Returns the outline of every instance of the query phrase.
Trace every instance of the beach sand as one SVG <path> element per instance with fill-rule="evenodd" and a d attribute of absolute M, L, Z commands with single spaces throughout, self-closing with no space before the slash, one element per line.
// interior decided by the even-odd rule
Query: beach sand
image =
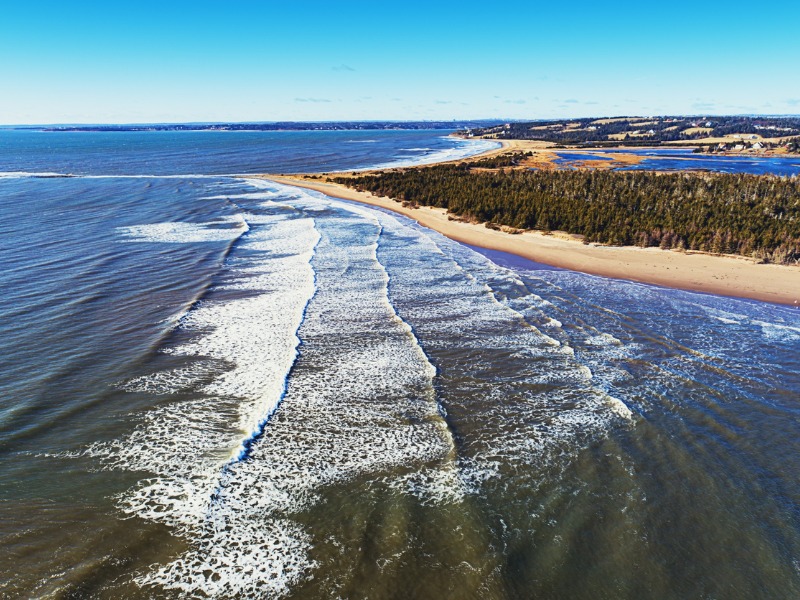
<path fill-rule="evenodd" d="M 559 152 L 576 152 L 598 156 L 596 161 L 575 160 L 571 163 L 578 168 L 587 168 L 601 170 L 633 165 L 641 163 L 644 157 L 632 153 L 620 152 L 609 153 L 604 150 L 630 150 L 629 147 L 620 146 L 607 148 L 555 147 L 554 143 L 534 140 L 494 140 L 502 145 L 498 148 L 494 149 L 463 159 L 447 162 L 472 162 L 478 159 L 514 152 L 529 152 L 533 155 L 523 160 L 517 168 L 555 169 L 559 167 L 556 162 Z M 645 146 L 641 149 L 650 149 Z"/>
<path fill-rule="evenodd" d="M 561 233 L 544 234 L 539 232 L 509 233 L 488 229 L 484 225 L 449 219 L 445 210 L 431 207 L 407 208 L 399 201 L 354 190 L 338 184 L 296 176 L 279 176 L 265 175 L 261 177 L 281 183 L 319 191 L 327 195 L 383 208 L 402 214 L 457 241 L 479 247 L 511 253 L 544 264 L 601 276 L 628 280 L 680 289 L 800 306 L 800 267 L 756 263 L 749 258 L 674 251 L 653 248 L 623 247 L 585 244 L 575 236 Z"/>

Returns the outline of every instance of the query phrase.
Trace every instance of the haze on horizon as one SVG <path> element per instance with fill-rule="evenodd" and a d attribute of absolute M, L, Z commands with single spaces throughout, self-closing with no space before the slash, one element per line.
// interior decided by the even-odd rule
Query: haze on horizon
<path fill-rule="evenodd" d="M 303 2 L 292 4 L 244 1 L 224 5 L 209 1 L 157 3 L 149 0 L 82 8 L 55 2 L 16 3 L 1 10 L 0 71 L 4 90 L 0 98 L 0 123 L 6 124 L 317 120 L 527 119 L 617 115 L 685 114 L 800 114 L 800 46 L 784 24 L 800 21 L 800 5 L 790 4 L 769 12 L 734 2 L 675 2 L 663 7 L 631 2 L 596 5 L 510 2 L 501 5 L 409 2 L 384 4 Z"/>

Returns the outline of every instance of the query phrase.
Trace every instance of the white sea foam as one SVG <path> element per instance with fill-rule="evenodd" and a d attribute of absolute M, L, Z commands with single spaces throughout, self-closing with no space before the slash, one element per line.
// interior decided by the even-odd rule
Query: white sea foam
<path fill-rule="evenodd" d="M 607 333 L 600 333 L 600 334 L 587 337 L 585 341 L 586 345 L 597 346 L 619 346 L 623 343 L 617 338 Z"/>
<path fill-rule="evenodd" d="M 504 285 L 519 286 L 518 277 L 471 250 L 395 216 L 380 216 L 386 234 L 381 238 L 384 259 L 392 279 L 393 300 L 400 303 L 426 348 L 435 355 L 440 347 L 455 364 L 448 369 L 469 374 L 469 386 L 460 396 L 457 386 L 449 392 L 450 399 L 462 397 L 465 405 L 458 405 L 459 415 L 468 415 L 470 436 L 459 449 L 460 477 L 467 489 L 477 492 L 484 483 L 496 480 L 500 472 L 521 464 L 544 463 L 573 454 L 588 440 L 600 435 L 616 422 L 629 420 L 633 416 L 625 404 L 594 386 L 592 369 L 575 359 L 573 348 L 560 343 L 549 334 L 561 325 L 543 312 L 553 306 L 532 294 L 525 295 L 528 308 L 536 306 L 540 321 L 548 325 L 548 335 L 529 323 L 498 290 Z M 612 348 L 621 342 L 612 336 L 597 331 L 592 340 Z M 492 374 L 499 363 L 510 360 L 517 366 L 503 365 L 499 373 L 511 368 L 514 376 Z M 459 349 L 464 357 L 457 359 Z"/>
<path fill-rule="evenodd" d="M 310 536 L 295 522 L 278 518 L 264 519 L 262 515 L 244 513 L 232 520 L 223 515 L 205 522 L 198 545 L 176 560 L 140 578 L 139 583 L 144 586 L 155 586 L 178 591 L 188 597 L 233 598 L 273 598 L 286 595 L 293 586 L 308 576 L 316 563 L 307 559 L 310 546 Z"/>
<path fill-rule="evenodd" d="M 713 316 L 715 317 L 711 317 L 721 322 L 727 324 L 740 324 L 740 320 L 732 319 L 720 316 Z"/>
<path fill-rule="evenodd" d="M 191 390 L 204 394 L 196 400 L 171 404 L 147 413 L 138 427 L 124 439 L 91 447 L 88 453 L 101 459 L 106 467 L 150 472 L 154 475 L 120 497 L 120 506 L 128 513 L 169 525 L 189 540 L 192 550 L 175 561 L 138 578 L 141 585 L 155 585 L 185 592 L 227 596 L 239 594 L 281 594 L 312 565 L 307 555 L 307 536 L 297 524 L 287 522 L 274 511 L 287 505 L 275 501 L 263 518 L 248 520 L 248 514 L 238 515 L 218 500 L 220 487 L 231 478 L 231 459 L 244 455 L 249 441 L 256 438 L 284 395 L 286 378 L 296 358 L 299 339 L 296 334 L 308 301 L 315 291 L 314 273 L 310 263 L 319 235 L 311 218 L 298 218 L 295 210 L 272 206 L 274 214 L 261 214 L 229 262 L 222 281 L 214 288 L 224 293 L 220 299 L 198 301 L 181 319 L 178 328 L 192 336 L 179 346 L 167 346 L 164 351 L 177 356 L 198 357 L 191 365 L 130 380 L 120 385 L 125 390 L 163 394 Z M 247 222 L 237 216 L 240 226 L 229 229 L 220 227 L 231 219 L 201 224 L 159 224 L 121 229 L 121 234 L 140 240 L 164 242 L 190 242 L 232 238 L 248 232 Z M 230 540 L 224 554 L 217 536 Z M 238 290 L 248 290 L 244 297 L 229 297 Z M 221 529 L 219 518 L 227 524 Z"/>
<path fill-rule="evenodd" d="M 270 293 L 224 302 L 203 303 L 185 316 L 183 327 L 211 331 L 187 344 L 169 350 L 179 355 L 206 357 L 232 362 L 236 365 L 206 386 L 205 393 L 243 398 L 243 409 L 239 425 L 244 431 L 253 432 L 260 421 L 276 407 L 283 390 L 286 376 L 295 358 L 298 341 L 295 333 L 300 324 L 305 306 L 314 291 L 314 275 L 309 263 L 319 237 L 312 219 L 291 219 L 275 223 L 270 229 L 272 237 L 256 233 L 242 245 L 243 249 L 258 253 L 259 259 L 249 266 L 237 266 L 238 274 L 251 275 L 250 282 L 260 289 L 269 289 Z M 272 256 L 285 254 L 288 249 L 293 253 L 275 260 Z M 243 283 L 231 287 L 247 287 Z"/>
<path fill-rule="evenodd" d="M 584 365 L 594 388 L 609 393 L 613 390 L 614 384 L 631 380 L 630 372 L 617 366 L 618 361 L 630 358 L 638 352 L 640 345 L 619 338 L 607 332 L 601 331 L 570 314 L 565 314 L 551 302 L 545 300 L 532 289 L 534 285 L 540 286 L 557 295 L 561 292 L 558 286 L 532 272 L 525 275 L 524 280 L 517 277 L 517 272 L 495 264 L 483 255 L 451 242 L 442 242 L 450 245 L 452 254 L 475 277 L 486 284 L 498 301 L 512 309 L 528 322 L 562 343 L 562 352 L 575 358 L 575 363 Z M 567 319 L 571 324 L 568 332 L 554 315 Z M 651 288 L 636 284 L 635 288 L 650 293 Z M 567 276 L 576 276 L 572 273 L 562 272 Z M 553 381 L 559 379 L 554 373 Z M 581 273 L 578 277 L 587 277 Z"/>
<path fill-rule="evenodd" d="M 125 241 L 132 242 L 167 243 L 193 243 L 226 241 L 236 239 L 250 228 L 242 217 L 236 217 L 235 227 L 219 227 L 227 222 L 223 219 L 217 222 L 203 223 L 173 222 L 157 223 L 122 227 L 118 227 L 116 231 Z"/>
<path fill-rule="evenodd" d="M 72 175 L 53 172 L 36 172 L 15 171 L 11 172 L 0 172 L 0 179 L 16 179 L 39 178 L 67 178 L 72 177 Z"/>
<path fill-rule="evenodd" d="M 757 320 L 751 320 L 752 324 L 760 327 L 763 335 L 768 339 L 779 341 L 792 341 L 800 339 L 800 328 L 791 326 Z"/>
<path fill-rule="evenodd" d="M 236 416 L 236 408 L 216 398 L 201 398 L 196 400 L 171 404 L 151 410 L 143 415 L 141 423 L 130 435 L 122 439 L 89 447 L 88 454 L 102 459 L 105 468 L 149 472 L 155 476 L 142 480 L 134 489 L 120 496 L 120 505 L 127 513 L 167 524 L 186 534 L 190 533 L 204 517 L 211 496 L 218 485 L 220 462 L 227 459 L 232 435 L 230 423 Z"/>
<path fill-rule="evenodd" d="M 633 417 L 633 413 L 625 403 L 617 398 L 611 396 L 607 396 L 606 399 L 607 402 L 611 408 L 611 410 L 617 414 L 621 417 L 627 420 L 631 419 Z"/>
<path fill-rule="evenodd" d="M 401 475 L 383 479 L 382 482 L 389 487 L 418 498 L 422 503 L 431 505 L 456 504 L 462 501 L 466 493 L 470 491 L 468 483 L 463 480 L 461 470 L 454 463 L 443 467 L 415 470 Z"/>
<path fill-rule="evenodd" d="M 130 379 L 118 385 L 119 389 L 130 392 L 161 394 L 172 394 L 193 388 L 199 380 L 205 379 L 221 370 L 221 365 L 217 361 L 199 360 L 185 367 L 163 371 Z"/>
<path fill-rule="evenodd" d="M 374 169 L 404 167 L 418 165 L 430 164 L 461 159 L 501 147 L 498 142 L 483 140 L 454 139 L 455 147 L 432 151 L 429 149 L 408 149 L 408 151 L 414 151 L 425 152 L 425 154 L 412 157 L 403 158 L 372 166 L 367 168 Z"/>
<path fill-rule="evenodd" d="M 295 366 L 280 408 L 248 452 L 248 460 L 228 465 L 203 526 L 192 531 L 196 544 L 189 553 L 147 575 L 141 582 L 208 596 L 281 594 L 314 564 L 306 557 L 310 538 L 290 515 L 312 506 L 327 485 L 367 475 L 374 477 L 401 469 L 401 476 L 387 482 L 419 497 L 456 501 L 463 495 L 452 459 L 452 439 L 438 412 L 432 386 L 433 369 L 408 326 L 396 315 L 387 297 L 388 276 L 376 257 L 376 241 L 381 225 L 360 210 L 330 217 L 316 225 L 322 236 L 312 262 L 318 286 L 299 333 L 303 340 L 303 353 Z M 276 244 L 281 245 L 291 237 L 273 229 Z M 268 243 L 268 235 L 253 244 Z M 411 476 L 417 469 L 427 475 Z M 209 578 L 197 576 L 205 571 Z"/>
<path fill-rule="evenodd" d="M 316 532 L 305 530 L 300 515 L 322 500 L 331 485 L 362 480 L 367 489 L 378 484 L 427 504 L 457 503 L 526 463 L 547 461 L 606 429 L 613 420 L 631 418 L 626 406 L 592 387 L 592 370 L 574 360 L 572 349 L 530 324 L 487 284 L 489 266 L 452 257 L 456 245 L 393 216 L 300 190 L 259 181 L 249 202 L 261 205 L 245 215 L 251 229 L 241 239 L 210 299 L 199 301 L 178 324 L 188 341 L 163 349 L 174 355 L 197 358 L 190 366 L 124 382 L 124 389 L 157 393 L 197 390 L 203 397 L 153 409 L 128 438 L 89 449 L 109 466 L 153 473 L 118 500 L 125 512 L 172 526 L 190 545 L 186 553 L 139 576 L 138 583 L 191 596 L 228 597 L 275 597 L 287 593 L 316 567 L 309 554 Z M 461 362 L 449 366 L 466 377 L 464 385 L 450 380 L 453 406 L 470 415 L 470 434 L 457 449 L 432 384 L 437 373 L 426 352 L 461 353 Z M 515 372 L 492 374 L 497 361 L 516 361 Z"/>
<path fill-rule="evenodd" d="M 189 552 L 138 577 L 141 585 L 172 589 L 188 595 L 229 596 L 277 596 L 285 593 L 315 565 L 308 555 L 311 537 L 292 515 L 311 507 L 330 484 L 365 477 L 428 502 L 459 502 L 465 487 L 455 463 L 452 437 L 438 409 L 432 383 L 435 372 L 410 327 L 398 316 L 388 298 L 389 275 L 377 259 L 377 241 L 383 228 L 372 210 L 338 204 L 316 194 L 292 191 L 292 203 L 309 208 L 308 214 L 330 213 L 319 223 L 286 206 L 285 198 L 263 203 L 264 213 L 246 216 L 251 228 L 228 260 L 226 275 L 215 288 L 227 299 L 199 301 L 180 321 L 179 329 L 190 335 L 187 342 L 163 349 L 170 354 L 198 358 L 191 366 L 133 379 L 121 385 L 130 391 L 164 393 L 194 389 L 205 394 L 199 400 L 167 405 L 150 413 L 128 438 L 89 449 L 109 467 L 148 471 L 154 474 L 119 499 L 125 512 L 173 526 L 190 544 Z M 303 352 L 297 362 L 298 334 L 303 338 Z M 174 230 L 169 235 L 148 233 L 149 239 L 169 239 Z M 225 296 L 246 290 L 244 298 Z M 237 450 L 236 438 L 247 441 Z"/>

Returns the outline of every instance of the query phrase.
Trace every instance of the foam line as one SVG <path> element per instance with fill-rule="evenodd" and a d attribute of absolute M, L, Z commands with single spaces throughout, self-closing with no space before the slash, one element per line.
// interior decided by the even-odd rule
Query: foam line
<path fill-rule="evenodd" d="M 582 441 L 601 435 L 615 422 L 632 418 L 629 409 L 618 399 L 592 385 L 593 372 L 574 358 L 574 350 L 524 322 L 524 315 L 498 296 L 497 284 L 511 290 L 518 287 L 518 276 L 501 269 L 475 252 L 401 217 L 381 213 L 381 220 L 388 235 L 384 236 L 384 263 L 392 278 L 394 300 L 404 319 L 414 323 L 414 329 L 427 353 L 448 364 L 448 372 L 471 372 L 471 389 L 459 392 L 456 382 L 448 383 L 450 403 L 457 403 L 459 417 L 468 419 L 472 438 L 460 441 L 458 450 L 461 477 L 468 489 L 476 493 L 490 480 L 499 477 L 500 470 L 528 462 L 563 462 L 584 446 Z M 485 383 L 475 365 L 475 356 L 481 356 L 489 369 L 495 355 L 501 360 L 518 365 L 514 378 L 498 382 L 487 376 Z M 539 302 L 540 310 L 548 310 L 547 303 Z M 531 396 L 530 387 L 542 390 Z"/>
<path fill-rule="evenodd" d="M 213 499 L 203 516 L 187 534 L 194 543 L 188 553 L 146 575 L 140 583 L 212 596 L 250 595 L 266 584 L 273 595 L 281 595 L 315 565 L 308 556 L 310 537 L 292 516 L 313 506 L 328 485 L 368 475 L 376 481 L 386 477 L 386 485 L 434 501 L 458 502 L 464 493 L 452 459 L 452 441 L 437 409 L 432 382 L 435 370 L 388 299 L 388 274 L 377 259 L 380 225 L 371 213 L 342 211 L 326 200 L 306 196 L 301 202 L 328 212 L 316 224 L 321 237 L 311 262 L 316 278 L 316 291 L 308 304 L 298 335 L 302 342 L 279 408 L 247 448 L 247 460 L 231 461 L 221 472 Z M 195 576 L 201 571 L 215 574 L 212 580 Z"/>
<path fill-rule="evenodd" d="M 16 171 L 12 172 L 0 172 L 0 179 L 15 179 L 38 178 L 68 178 L 73 177 L 73 175 L 54 172 L 33 172 Z"/>
<path fill-rule="evenodd" d="M 179 322 L 179 329 L 195 335 L 179 346 L 169 345 L 162 350 L 173 355 L 199 358 L 187 367 L 156 373 L 121 384 L 125 390 L 166 394 L 193 389 L 205 396 L 188 402 L 168 404 L 145 415 L 143 422 L 127 438 L 91 447 L 87 453 L 102 460 L 107 468 L 148 471 L 154 474 L 120 497 L 120 506 L 126 513 L 170 525 L 197 549 L 219 534 L 217 521 L 221 514 L 232 523 L 228 530 L 252 543 L 232 555 L 237 571 L 254 560 L 259 566 L 248 581 L 267 582 L 273 596 L 284 593 L 311 565 L 307 557 L 307 536 L 297 524 L 275 517 L 268 523 L 227 514 L 228 504 L 217 502 L 221 488 L 231 476 L 231 466 L 246 458 L 282 400 L 290 370 L 297 357 L 298 331 L 316 284 L 310 263 L 320 238 L 313 219 L 278 204 L 266 203 L 263 213 L 255 214 L 248 230 L 227 262 L 220 281 L 211 289 L 228 293 L 218 300 L 205 298 L 195 303 Z M 237 588 L 236 576 L 218 581 L 205 579 L 189 554 L 136 579 L 142 585 L 186 591 L 202 589 L 215 596 Z M 202 560 L 214 562 L 211 548 Z M 272 543 L 265 545 L 258 542 L 270 534 Z M 175 461 L 175 448 L 180 448 L 182 459 Z M 212 380 L 197 387 L 197 379 Z M 225 572 L 221 565 L 214 573 Z"/>
<path fill-rule="evenodd" d="M 478 154 L 501 147 L 501 143 L 485 140 L 454 139 L 446 137 L 442 139 L 455 140 L 456 147 L 432 151 L 428 149 L 407 149 L 411 151 L 428 151 L 427 153 L 414 157 L 402 158 L 375 165 L 362 170 L 416 166 L 463 159 Z"/>
<path fill-rule="evenodd" d="M 324 532 L 307 530 L 307 513 L 337 484 L 380 486 L 393 494 L 404 494 L 423 504 L 456 504 L 498 482 L 504 469 L 521 478 L 530 462 L 566 462 L 587 441 L 625 418 L 624 406 L 592 386 L 592 372 L 541 331 L 528 326 L 499 290 L 520 288 L 519 284 L 460 246 L 402 219 L 362 206 L 263 180 L 250 180 L 254 192 L 249 196 L 236 189 L 249 229 L 240 236 L 210 294 L 195 304 L 179 322 L 181 343 L 168 344 L 162 351 L 191 360 L 190 365 L 125 382 L 127 389 L 148 393 L 197 392 L 198 398 L 163 405 L 147 413 L 128 437 L 90 449 L 109 468 L 148 471 L 152 475 L 118 498 L 126 513 L 168 525 L 187 540 L 186 552 L 139 575 L 136 582 L 156 595 L 169 590 L 188 596 L 224 597 L 283 596 L 307 577 L 337 572 L 332 564 L 318 570 L 310 548 Z M 468 419 L 467 434 L 456 441 L 448 420 Z M 435 379 L 448 377 L 446 402 L 436 396 Z M 612 340 L 595 331 L 599 349 L 616 347 Z M 511 375 L 498 376 L 491 366 L 504 360 Z"/>
<path fill-rule="evenodd" d="M 181 222 L 168 222 L 119 227 L 115 230 L 127 242 L 170 243 L 187 243 L 232 241 L 237 239 L 249 230 L 249 226 L 242 215 L 234 215 L 233 222 L 237 227 L 217 227 L 222 224 L 231 223 L 231 219 L 221 219 L 216 222 L 197 223 Z"/>
<path fill-rule="evenodd" d="M 297 328 L 295 330 L 295 338 L 296 342 L 294 350 L 294 356 L 292 361 L 283 378 L 283 384 L 280 393 L 278 397 L 272 406 L 268 408 L 266 412 L 256 425 L 248 436 L 242 440 L 237 454 L 231 459 L 230 464 L 247 459 L 252 449 L 253 444 L 263 435 L 266 426 L 279 407 L 286 394 L 288 382 L 290 376 L 298 354 L 298 348 L 301 342 L 297 334 L 300 327 L 305 320 L 309 302 L 311 301 L 317 289 L 317 282 L 316 273 L 312 270 L 312 284 L 313 292 L 308 297 L 306 301 L 303 305 Z M 308 263 L 309 269 L 311 269 L 311 261 L 315 253 L 321 237 L 317 234 L 317 238 L 311 251 L 308 255 Z"/>

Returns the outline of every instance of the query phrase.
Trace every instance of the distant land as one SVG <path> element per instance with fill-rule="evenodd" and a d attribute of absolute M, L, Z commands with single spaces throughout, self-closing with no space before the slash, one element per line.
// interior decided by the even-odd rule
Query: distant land
<path fill-rule="evenodd" d="M 623 117 L 528 121 L 524 122 L 510 122 L 471 129 L 464 135 L 471 137 L 504 140 L 528 140 L 544 142 L 556 145 L 587 147 L 680 145 L 699 146 L 707 151 L 755 149 L 773 149 L 790 145 L 796 152 L 800 141 L 800 116 L 662 116 L 658 117 Z"/>
<path fill-rule="evenodd" d="M 781 152 L 800 152 L 800 116 L 662 116 L 650 117 L 622 116 L 617 117 L 522 121 L 505 121 L 501 119 L 433 121 L 341 121 L 299 122 L 292 121 L 125 124 L 85 124 L 5 126 L 1 129 L 33 130 L 55 132 L 128 132 L 165 131 L 315 131 L 442 130 L 456 131 L 456 135 L 468 138 L 535 141 L 553 147 L 605 148 L 616 147 L 692 146 L 706 152 L 754 151 Z"/>
<path fill-rule="evenodd" d="M 309 131 L 382 130 L 430 130 L 487 129 L 503 124 L 502 120 L 489 120 L 418 121 L 346 121 L 300 122 L 285 121 L 271 122 L 248 122 L 228 123 L 224 122 L 204 123 L 119 124 L 44 125 L 16 126 L 7 128 L 46 131 L 81 131 L 94 132 L 157 131 Z"/>

